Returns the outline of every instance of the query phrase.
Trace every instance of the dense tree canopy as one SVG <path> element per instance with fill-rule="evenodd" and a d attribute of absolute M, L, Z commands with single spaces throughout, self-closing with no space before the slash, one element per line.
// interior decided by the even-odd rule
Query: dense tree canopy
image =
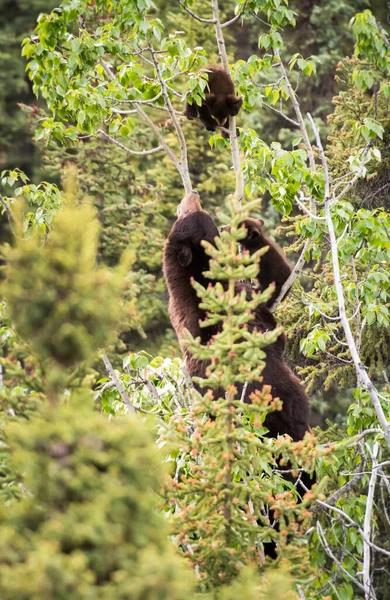
<path fill-rule="evenodd" d="M 0 28 L 3 64 L 0 99 L 2 239 L 1 330 L 3 348 L 0 393 L 0 518 L 3 535 L 0 547 L 0 596 L 6 598 L 232 598 L 240 594 L 248 598 L 385 599 L 389 585 L 390 314 L 390 204 L 389 153 L 390 47 L 386 9 L 368 1 L 239 0 L 236 4 L 211 0 L 81 0 L 0 2 L 0 8 L 7 16 Z M 255 279 L 264 253 L 240 253 L 244 217 L 261 218 L 296 266 L 272 309 L 287 338 L 286 358 L 311 395 L 313 429 L 295 443 L 287 436 L 267 438 L 266 415 L 283 407 L 266 386 L 244 405 L 235 385 L 261 379 L 266 347 L 278 338 L 281 328 L 263 333 L 246 328 L 257 305 L 270 296 L 272 290 L 234 295 L 236 281 Z M 217 333 L 207 346 L 187 333 L 186 346 L 193 356 L 211 363 L 202 384 L 210 389 L 206 395 L 196 392 L 186 370 L 167 314 L 167 293 L 161 269 L 163 245 L 182 197 L 194 188 L 219 226 L 229 224 L 215 247 L 209 244 L 211 286 L 194 285 L 206 315 L 204 326 L 215 326 Z M 243 105 L 238 117 L 229 117 L 229 138 L 183 118 L 185 98 L 200 105 L 207 92 L 206 65 L 218 63 L 229 70 Z M 315 476 L 317 484 L 303 494 L 300 485 L 304 472 Z M 276 559 L 266 555 L 269 545 L 274 543 Z"/>

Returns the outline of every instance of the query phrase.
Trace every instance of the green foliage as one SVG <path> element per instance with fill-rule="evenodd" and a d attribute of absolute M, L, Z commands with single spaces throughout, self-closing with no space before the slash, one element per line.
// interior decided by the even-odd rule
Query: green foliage
<path fill-rule="evenodd" d="M 237 598 L 244 598 L 247 600 L 268 600 L 272 598 L 274 600 L 298 600 L 299 596 L 293 589 L 293 582 L 287 571 L 282 569 L 269 570 L 265 575 L 260 578 L 254 569 L 246 568 L 233 584 L 222 588 L 222 593 L 217 597 L 223 600 L 234 600 Z"/>
<path fill-rule="evenodd" d="M 27 424 L 9 426 L 7 430 L 11 441 L 14 467 L 25 471 L 24 484 L 30 492 L 21 502 L 0 512 L 2 535 L 0 543 L 0 594 L 3 599 L 40 600 L 55 598 L 94 599 L 183 599 L 193 597 L 191 573 L 176 555 L 167 538 L 168 533 L 164 519 L 155 512 L 155 498 L 151 490 L 157 490 L 161 482 L 161 459 L 146 428 L 136 421 L 123 417 L 112 422 L 92 411 L 86 397 L 75 395 L 66 406 L 45 409 Z"/>
<path fill-rule="evenodd" d="M 388 454 L 368 392 L 358 386 L 342 428 L 319 435 L 325 447 L 309 435 L 302 443 L 266 439 L 265 415 L 280 404 L 265 391 L 254 396 L 252 406 L 242 406 L 234 383 L 257 380 L 264 365 L 264 349 L 280 331 L 248 334 L 246 326 L 254 309 L 268 294 L 254 294 L 251 301 L 234 294 L 234 281 L 255 275 L 260 253 L 252 260 L 236 251 L 241 235 L 236 206 L 232 209 L 232 228 L 211 248 L 211 275 L 219 282 L 210 290 L 195 285 L 207 314 L 205 324 L 221 324 L 221 331 L 208 347 L 188 336 L 188 349 L 201 359 L 212 360 L 205 381 L 218 400 L 195 398 L 179 360 L 154 359 L 143 353 L 127 355 L 117 373 L 142 421 L 149 411 L 158 415 L 157 444 L 166 446 L 173 473 L 164 510 L 172 512 L 178 541 L 199 573 L 201 590 L 217 587 L 216 597 L 295 597 L 290 585 L 264 561 L 263 544 L 273 539 L 278 545 L 278 563 L 286 563 L 305 597 L 358 598 L 365 540 L 362 532 L 368 509 L 367 487 L 375 471 L 380 475 L 370 516 L 373 540 L 388 551 Z M 158 272 L 162 240 L 177 201 L 178 180 L 167 158 L 131 154 L 160 144 L 160 135 L 177 153 L 179 144 L 166 111 L 170 101 L 177 110 L 188 92 L 199 104 L 206 82 L 196 71 L 216 55 L 205 25 L 195 23 L 175 5 L 148 1 L 68 0 L 59 9 L 39 18 L 36 35 L 23 41 L 34 91 L 46 100 L 49 110 L 37 138 L 63 141 L 66 151 L 52 145 L 47 152 L 52 166 L 63 165 L 69 157 L 77 162 L 84 192 L 92 194 L 103 226 L 99 249 L 90 209 L 77 208 L 84 225 L 70 215 L 66 227 L 55 215 L 63 201 L 56 188 L 23 184 L 21 193 L 33 207 L 25 220 L 25 233 L 49 233 L 43 250 L 34 236 L 17 242 L 9 267 L 8 308 L 18 330 L 43 359 L 54 356 L 60 367 L 77 366 L 107 342 L 107 334 L 119 321 L 119 309 L 108 289 L 119 295 L 119 275 L 95 268 L 95 255 L 113 267 L 125 246 L 134 251 L 137 271 L 130 275 L 131 325 L 152 329 L 165 318 L 161 302 L 148 303 L 150 290 L 159 296 L 163 287 L 149 278 Z M 333 385 L 357 388 L 356 374 L 340 322 L 323 201 L 328 180 L 303 135 L 284 121 L 283 112 L 298 121 L 290 105 L 299 87 L 302 116 L 308 109 L 320 122 L 333 91 L 333 64 L 351 50 L 352 33 L 356 34 L 355 57 L 339 66 L 346 89 L 336 98 L 328 154 L 332 220 L 335 230 L 346 311 L 360 356 L 377 389 L 384 411 L 388 403 L 387 367 L 389 362 L 389 299 L 388 136 L 389 59 L 387 34 L 368 10 L 353 17 L 350 31 L 345 26 L 355 7 L 362 11 L 364 2 L 333 0 L 297 8 L 304 12 L 304 26 L 282 37 L 283 29 L 296 23 L 295 5 L 269 0 L 239 1 L 234 11 L 243 10 L 245 46 L 231 70 L 238 92 L 245 98 L 239 124 L 251 124 L 240 136 L 248 196 L 268 195 L 278 212 L 293 216 L 296 239 L 290 249 L 297 252 L 306 240 L 306 260 L 315 266 L 277 314 L 286 327 L 293 361 L 300 364 L 312 390 Z M 90 478 L 88 440 L 93 439 L 95 454 L 120 473 L 127 455 L 120 442 L 112 463 L 102 417 L 91 417 L 73 404 L 72 431 L 47 416 L 26 426 L 34 441 L 15 438 L 25 452 L 23 465 L 34 455 L 29 486 L 47 512 L 54 507 L 55 518 L 47 520 L 28 497 L 11 513 L 15 532 L 5 528 L 19 563 L 14 571 L 7 553 L 7 594 L 33 598 L 49 578 L 59 596 L 106 597 L 105 569 L 112 549 L 102 532 L 109 504 L 93 504 L 89 493 L 100 500 L 99 475 L 108 498 L 117 485 L 98 468 Z M 214 208 L 232 188 L 227 141 L 216 135 L 206 144 L 208 134 L 191 137 L 196 125 L 184 123 L 193 180 Z M 294 472 L 315 467 L 329 495 L 358 478 L 329 508 L 316 515 L 308 546 L 304 538 L 310 493 L 298 507 L 296 490 L 279 472 L 287 460 Z M 36 364 L 25 374 L 10 323 L 4 322 L 2 332 L 13 345 L 5 380 L 27 383 L 4 399 L 4 412 L 16 405 L 22 418 L 44 387 Z M 127 411 L 113 379 L 103 378 L 97 395 L 105 412 L 113 416 Z M 384 552 L 377 551 L 370 564 L 378 597 L 388 589 Z M 22 487 L 6 459 L 3 479 L 6 501 L 19 497 Z M 148 568 L 124 561 L 123 582 L 132 569 L 148 578 L 159 558 L 153 549 Z M 130 522 L 120 502 L 112 510 L 116 531 Z M 39 456 L 45 429 L 54 434 L 54 453 Z M 132 166 L 118 158 L 119 149 L 95 137 L 108 135 L 126 151 Z M 72 533 L 71 518 L 89 509 L 85 526 Z M 244 566 L 250 562 L 269 573 L 260 583 Z M 140 576 L 129 589 L 140 598 L 146 595 Z M 40 475 L 51 466 L 56 476 L 44 486 Z M 279 115 L 263 126 L 261 108 Z M 197 2 L 193 9 L 209 15 L 210 2 Z M 269 523 L 267 506 L 276 511 L 279 529 Z M 83 505 L 63 496 L 69 489 L 80 494 Z M 294 90 L 279 72 L 281 55 Z M 135 315 L 134 298 L 140 291 L 142 316 Z M 5 173 L 6 184 L 15 184 L 20 172 Z M 151 115 L 152 133 L 144 126 L 146 106 Z M 174 598 L 166 579 L 163 574 L 163 594 Z M 78 471 L 71 458 L 86 459 Z M 76 474 L 74 486 L 67 470 L 69 463 Z M 154 521 L 142 512 L 141 524 Z M 306 213 L 296 217 L 296 205 Z M 259 203 L 246 206 L 258 212 Z M 164 25 L 155 15 L 164 15 Z"/>
<path fill-rule="evenodd" d="M 30 229 L 44 235 L 50 227 L 53 219 L 62 204 L 62 199 L 61 192 L 55 184 L 51 184 L 47 182 L 42 182 L 36 185 L 30 182 L 29 178 L 23 172 L 18 169 L 1 172 L 1 182 L 3 186 L 12 189 L 14 197 L 2 197 L 3 201 L 3 211 L 6 210 L 4 205 L 8 206 L 8 213 L 12 215 L 12 208 L 13 202 L 17 199 L 22 200 L 29 210 L 23 216 L 22 232 L 25 233 Z M 13 229 L 13 220 L 11 216 L 10 221 L 10 225 Z"/>
<path fill-rule="evenodd" d="M 0 134 L 1 142 L 0 169 L 13 168 L 17 165 L 31 176 L 38 165 L 38 157 L 34 151 L 33 145 L 29 143 L 26 119 L 18 106 L 18 102 L 33 102 L 32 92 L 25 75 L 25 62 L 21 55 L 20 48 L 22 40 L 32 29 L 40 12 L 51 9 L 58 5 L 58 0 L 19 0 L 15 3 L 8 0 L 0 0 L 0 14 L 5 16 L 0 20 L 0 53 L 2 65 L 0 76 Z"/>
<path fill-rule="evenodd" d="M 34 350 L 42 360 L 52 358 L 60 367 L 69 367 L 91 359 L 92 355 L 107 340 L 107 334 L 116 324 L 120 316 L 120 308 L 116 298 L 106 292 L 108 287 L 118 294 L 123 286 L 123 268 L 113 272 L 95 266 L 98 232 L 98 227 L 93 209 L 86 204 L 72 207 L 72 195 L 68 196 L 68 205 L 59 212 L 54 221 L 53 228 L 44 247 L 37 235 L 27 238 L 17 238 L 13 249 L 7 250 L 7 278 L 3 291 L 11 315 L 21 336 L 30 341 Z"/>

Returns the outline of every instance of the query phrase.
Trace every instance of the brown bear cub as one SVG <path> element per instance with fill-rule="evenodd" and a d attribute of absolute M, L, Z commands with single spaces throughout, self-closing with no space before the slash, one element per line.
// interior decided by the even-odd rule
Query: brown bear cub
<path fill-rule="evenodd" d="M 205 317 L 205 313 L 199 306 L 200 301 L 191 284 L 192 277 L 206 287 L 210 282 L 203 273 L 209 268 L 209 258 L 201 244 L 203 239 L 213 244 L 219 232 L 211 216 L 201 208 L 199 195 L 194 192 L 184 198 L 178 210 L 178 217 L 171 230 L 164 250 L 163 269 L 169 292 L 169 313 L 172 324 L 181 342 L 185 327 L 195 337 L 200 336 L 202 344 L 206 344 L 218 331 L 218 326 L 201 328 L 199 324 Z M 309 402 L 303 387 L 284 360 L 285 337 L 283 333 L 273 344 L 265 348 L 266 358 L 266 365 L 262 373 L 263 381 L 251 383 L 247 386 L 245 401 L 250 402 L 249 397 L 254 390 L 262 388 L 263 384 L 270 385 L 272 395 L 281 399 L 283 403 L 283 408 L 268 415 L 265 422 L 270 436 L 275 437 L 279 434 L 288 434 L 296 441 L 302 439 L 308 428 Z M 260 248 L 268 246 L 268 251 L 261 259 L 258 283 L 260 289 L 265 289 L 272 281 L 275 285 L 274 293 L 267 303 L 258 307 L 248 327 L 264 332 L 278 326 L 273 315 L 269 309 L 291 272 L 291 268 L 280 249 L 264 235 L 263 222 L 253 219 L 247 219 L 243 223 L 247 231 L 246 237 L 241 243 L 251 254 Z M 183 348 L 187 368 L 191 376 L 204 377 L 207 363 L 191 356 L 187 350 Z M 254 290 L 249 283 L 236 283 L 237 294 L 245 288 L 249 298 Z M 217 390 L 213 392 L 217 398 L 223 391 Z M 242 385 L 238 384 L 238 395 L 242 392 Z"/>
<path fill-rule="evenodd" d="M 236 96 L 233 82 L 230 75 L 226 70 L 219 66 L 211 65 L 204 70 L 208 73 L 208 86 L 209 92 L 206 94 L 201 106 L 187 100 L 185 115 L 189 120 L 199 117 L 202 122 L 208 131 L 215 131 L 217 125 L 221 127 L 229 128 L 229 116 L 236 116 L 242 105 L 242 98 Z M 221 136 L 229 137 L 227 133 L 223 131 Z"/>

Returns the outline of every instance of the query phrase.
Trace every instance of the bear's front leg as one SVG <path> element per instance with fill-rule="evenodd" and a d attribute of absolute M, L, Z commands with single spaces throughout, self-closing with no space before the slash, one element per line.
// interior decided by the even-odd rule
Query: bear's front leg
<path fill-rule="evenodd" d="M 217 122 L 212 116 L 207 105 L 203 104 L 199 109 L 199 117 L 201 121 L 208 131 L 215 131 L 217 126 Z"/>
<path fill-rule="evenodd" d="M 198 109 L 196 103 L 192 104 L 188 101 L 187 101 L 185 110 L 184 115 L 190 120 L 197 118 L 198 114 Z"/>

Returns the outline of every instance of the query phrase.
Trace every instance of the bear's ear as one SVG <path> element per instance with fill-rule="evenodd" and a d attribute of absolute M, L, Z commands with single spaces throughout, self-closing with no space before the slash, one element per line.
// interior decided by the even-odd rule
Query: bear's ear
<path fill-rule="evenodd" d="M 213 93 L 206 93 L 205 97 L 206 103 L 209 107 L 213 106 L 216 100 L 216 95 Z"/>
<path fill-rule="evenodd" d="M 229 94 L 227 97 L 227 103 L 231 108 L 230 116 L 236 116 L 238 113 L 242 105 L 243 101 L 243 99 L 233 94 Z"/>
<path fill-rule="evenodd" d="M 189 246 L 183 246 L 180 250 L 177 257 L 180 265 L 183 267 L 187 267 L 192 261 L 192 252 Z"/>

